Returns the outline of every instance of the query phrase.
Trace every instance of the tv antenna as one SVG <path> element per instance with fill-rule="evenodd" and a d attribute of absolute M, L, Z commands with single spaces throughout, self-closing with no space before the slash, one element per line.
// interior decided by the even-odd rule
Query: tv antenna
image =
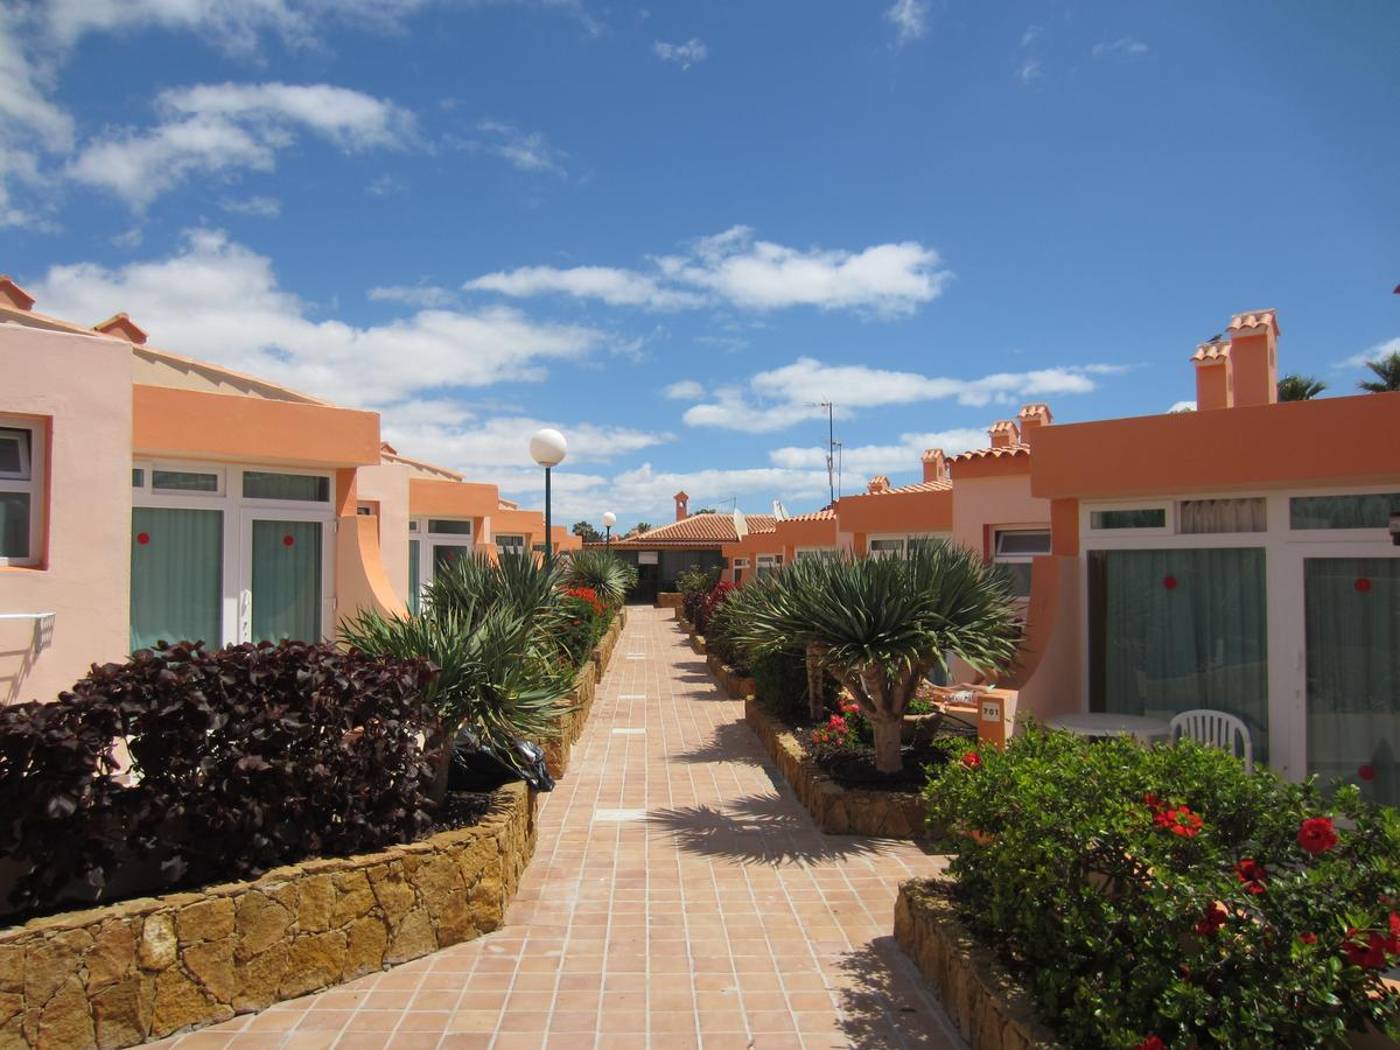
<path fill-rule="evenodd" d="M 807 404 L 807 407 L 825 408 L 828 418 L 828 436 L 826 457 L 826 464 L 828 476 L 830 502 L 834 505 L 836 497 L 836 469 L 835 454 L 838 446 L 834 438 L 834 403 L 828 400 Z"/>

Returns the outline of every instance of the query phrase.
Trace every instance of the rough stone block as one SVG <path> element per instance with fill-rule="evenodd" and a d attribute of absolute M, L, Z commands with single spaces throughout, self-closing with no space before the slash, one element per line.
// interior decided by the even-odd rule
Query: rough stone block
<path fill-rule="evenodd" d="M 292 911 L 266 893 L 254 891 L 239 897 L 236 907 L 236 928 L 238 939 L 238 953 L 241 958 L 249 958 L 262 952 L 272 945 L 282 940 L 292 922 Z"/>
<path fill-rule="evenodd" d="M 235 924 L 235 910 L 233 899 L 216 897 L 201 900 L 182 909 L 175 917 L 179 943 L 183 946 L 209 940 L 217 940 L 228 937 L 233 933 Z"/>

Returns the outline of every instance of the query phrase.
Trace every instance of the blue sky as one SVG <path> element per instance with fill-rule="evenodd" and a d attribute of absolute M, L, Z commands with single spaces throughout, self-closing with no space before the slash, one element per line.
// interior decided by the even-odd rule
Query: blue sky
<path fill-rule="evenodd" d="M 572 443 L 556 489 L 564 516 L 666 521 L 678 486 L 698 505 L 810 509 L 826 501 L 821 400 L 836 402 L 849 492 L 875 471 L 912 479 L 925 444 L 961 449 L 1027 399 L 1049 401 L 1058 422 L 1156 412 L 1193 397 L 1189 352 L 1242 309 L 1279 308 L 1282 364 L 1351 392 L 1364 359 L 1400 342 L 1400 73 L 1400 6 L 1388 0 L 1336 5 L 1282 2 L 1158 4 L 897 0 L 640 5 L 573 0 L 70 0 L 0 3 L 0 263 L 56 314 L 92 322 L 127 309 L 160 346 L 257 372 L 331 399 L 376 408 L 399 451 L 459 467 L 531 505 L 540 498 L 525 439 L 541 423 L 560 426 Z"/>

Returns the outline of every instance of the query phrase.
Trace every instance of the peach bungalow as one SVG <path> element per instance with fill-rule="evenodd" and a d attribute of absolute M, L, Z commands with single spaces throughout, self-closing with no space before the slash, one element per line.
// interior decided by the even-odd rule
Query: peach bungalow
<path fill-rule="evenodd" d="M 398 614 L 415 601 L 424 581 L 412 555 L 421 542 L 427 566 L 442 563 L 442 548 L 490 549 L 492 515 L 509 514 L 526 538 L 542 534 L 540 517 L 503 504 L 495 486 L 466 483 L 456 473 L 407 459 L 380 445 L 378 414 L 340 407 L 251 376 L 147 346 L 145 332 L 123 313 L 90 329 L 36 312 L 33 298 L 8 277 L 0 277 L 0 359 L 7 382 L 0 394 L 0 702 L 54 695 L 80 677 L 90 662 L 114 660 L 158 640 L 200 639 L 212 645 L 262 640 L 330 638 L 340 618 L 365 607 Z"/>
<path fill-rule="evenodd" d="M 1039 715 L 1084 711 L 1168 717 L 1184 709 L 1209 707 L 1240 716 L 1251 732 L 1256 758 L 1295 780 L 1311 773 L 1354 781 L 1377 800 L 1400 804 L 1400 524 L 1400 392 L 1277 403 L 1277 315 L 1270 310 L 1235 315 L 1225 337 L 1196 348 L 1197 411 L 1038 428 L 1030 432 L 1032 494 L 1051 505 L 1053 552 L 1035 564 L 1031 620 L 1043 628 L 1021 704 Z"/>

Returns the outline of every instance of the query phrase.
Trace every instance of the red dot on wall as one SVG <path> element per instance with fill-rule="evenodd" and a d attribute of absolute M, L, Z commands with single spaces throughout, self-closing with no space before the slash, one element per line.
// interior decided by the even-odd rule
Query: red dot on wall
<path fill-rule="evenodd" d="M 284 546 L 289 547 L 293 546 L 295 541 L 293 536 L 289 534 L 283 536 L 282 542 Z"/>
<path fill-rule="evenodd" d="M 1361 780 L 1369 782 L 1375 779 L 1376 773 L 1374 766 L 1370 764 L 1362 764 L 1358 769 L 1358 775 Z"/>
<path fill-rule="evenodd" d="M 143 546 L 149 544 L 150 540 L 149 532 L 140 532 L 136 538 L 138 544 Z"/>
<path fill-rule="evenodd" d="M 1172 575 L 1168 575 L 1163 578 L 1162 583 L 1163 587 L 1168 590 L 1174 590 L 1179 585 L 1176 577 Z"/>
<path fill-rule="evenodd" d="M 1371 581 L 1367 578 L 1362 577 L 1355 580 L 1354 584 L 1354 588 L 1357 592 L 1366 593 L 1371 590 Z"/>

